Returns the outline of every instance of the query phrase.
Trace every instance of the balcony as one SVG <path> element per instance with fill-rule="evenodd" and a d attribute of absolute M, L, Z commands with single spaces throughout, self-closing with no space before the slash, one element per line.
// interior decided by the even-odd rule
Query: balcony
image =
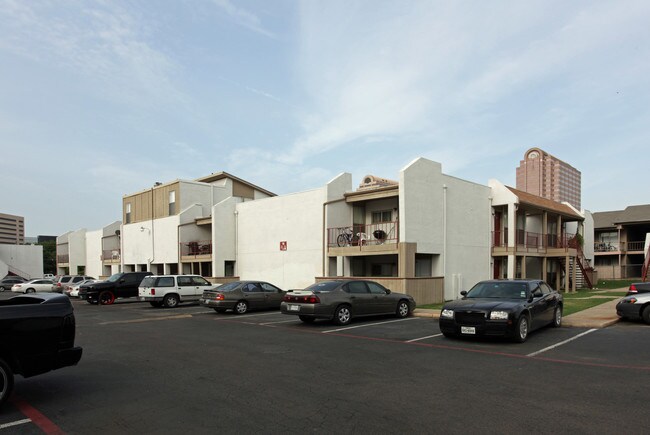
<path fill-rule="evenodd" d="M 193 261 L 210 260 L 212 257 L 212 241 L 192 241 L 188 242 L 180 242 L 180 253 L 181 261 Z"/>
<path fill-rule="evenodd" d="M 564 234 L 560 236 L 553 234 L 546 234 L 524 231 L 526 230 L 516 230 L 515 235 L 515 246 L 508 246 L 508 242 L 507 231 L 492 231 L 492 248 L 493 254 L 526 253 L 533 253 L 557 255 L 559 251 L 567 252 L 570 249 L 576 249 L 577 246 L 574 234 Z"/>
<path fill-rule="evenodd" d="M 352 226 L 327 228 L 327 246 L 331 254 L 348 255 L 352 252 L 380 252 L 384 253 L 388 252 L 397 251 L 399 240 L 399 232 L 398 221 L 391 221 L 372 224 L 356 224 Z"/>
<path fill-rule="evenodd" d="M 641 241 L 635 241 L 631 242 L 594 242 L 594 252 L 598 254 L 610 254 L 624 252 L 633 252 L 644 253 L 644 248 L 645 242 Z"/>
<path fill-rule="evenodd" d="M 57 264 L 68 264 L 69 262 L 69 254 L 59 254 L 56 256 L 57 262 Z"/>
<path fill-rule="evenodd" d="M 110 250 L 103 250 L 101 255 L 101 259 L 105 264 L 120 263 L 121 257 L 121 253 L 120 249 L 112 249 Z"/>

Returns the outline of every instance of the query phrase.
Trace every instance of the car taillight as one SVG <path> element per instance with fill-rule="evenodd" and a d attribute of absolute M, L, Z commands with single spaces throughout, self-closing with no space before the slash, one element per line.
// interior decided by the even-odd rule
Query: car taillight
<path fill-rule="evenodd" d="M 225 299 L 225 296 L 222 294 L 218 294 L 215 296 L 215 300 L 220 300 L 220 301 Z"/>
<path fill-rule="evenodd" d="M 150 289 L 150 294 L 153 295 L 155 295 L 155 289 L 153 288 Z"/>
<path fill-rule="evenodd" d="M 635 285 L 633 284 L 631 285 L 630 286 L 628 290 L 629 293 L 638 293 L 638 291 Z"/>
<path fill-rule="evenodd" d="M 283 299 L 285 302 L 308 303 L 313 304 L 320 303 L 320 299 L 315 295 L 300 296 L 290 295 L 285 295 Z"/>

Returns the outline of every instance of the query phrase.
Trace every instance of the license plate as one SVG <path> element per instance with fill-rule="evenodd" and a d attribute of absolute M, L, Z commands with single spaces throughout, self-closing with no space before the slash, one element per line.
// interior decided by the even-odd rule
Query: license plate
<path fill-rule="evenodd" d="M 300 306 L 298 305 L 288 305 L 288 311 L 300 311 Z"/>
<path fill-rule="evenodd" d="M 464 334 L 476 334 L 476 330 L 475 327 L 466 327 L 462 326 L 461 329 L 461 333 Z"/>

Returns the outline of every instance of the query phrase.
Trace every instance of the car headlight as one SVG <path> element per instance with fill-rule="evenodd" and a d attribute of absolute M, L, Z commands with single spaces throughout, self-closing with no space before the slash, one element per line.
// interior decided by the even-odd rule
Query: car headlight
<path fill-rule="evenodd" d="M 490 314 L 490 319 L 493 320 L 507 320 L 509 315 L 510 314 L 506 311 L 492 311 Z"/>
<path fill-rule="evenodd" d="M 449 309 L 443 309 L 440 316 L 443 318 L 453 318 L 454 316 L 454 311 Z"/>
<path fill-rule="evenodd" d="M 638 301 L 637 300 L 636 298 L 630 298 L 628 299 L 623 299 L 622 302 L 625 303 L 629 303 L 634 304 Z"/>

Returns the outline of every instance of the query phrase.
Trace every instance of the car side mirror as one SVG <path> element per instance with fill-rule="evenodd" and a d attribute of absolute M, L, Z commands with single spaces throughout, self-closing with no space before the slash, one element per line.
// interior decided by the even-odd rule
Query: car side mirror
<path fill-rule="evenodd" d="M 459 293 L 463 296 L 466 296 L 468 292 L 464 290 Z"/>
<path fill-rule="evenodd" d="M 386 289 L 386 294 L 388 294 L 386 295 L 391 294 L 391 290 L 390 289 Z"/>
<path fill-rule="evenodd" d="M 125 279 L 120 279 L 119 282 L 121 284 L 125 282 Z"/>

